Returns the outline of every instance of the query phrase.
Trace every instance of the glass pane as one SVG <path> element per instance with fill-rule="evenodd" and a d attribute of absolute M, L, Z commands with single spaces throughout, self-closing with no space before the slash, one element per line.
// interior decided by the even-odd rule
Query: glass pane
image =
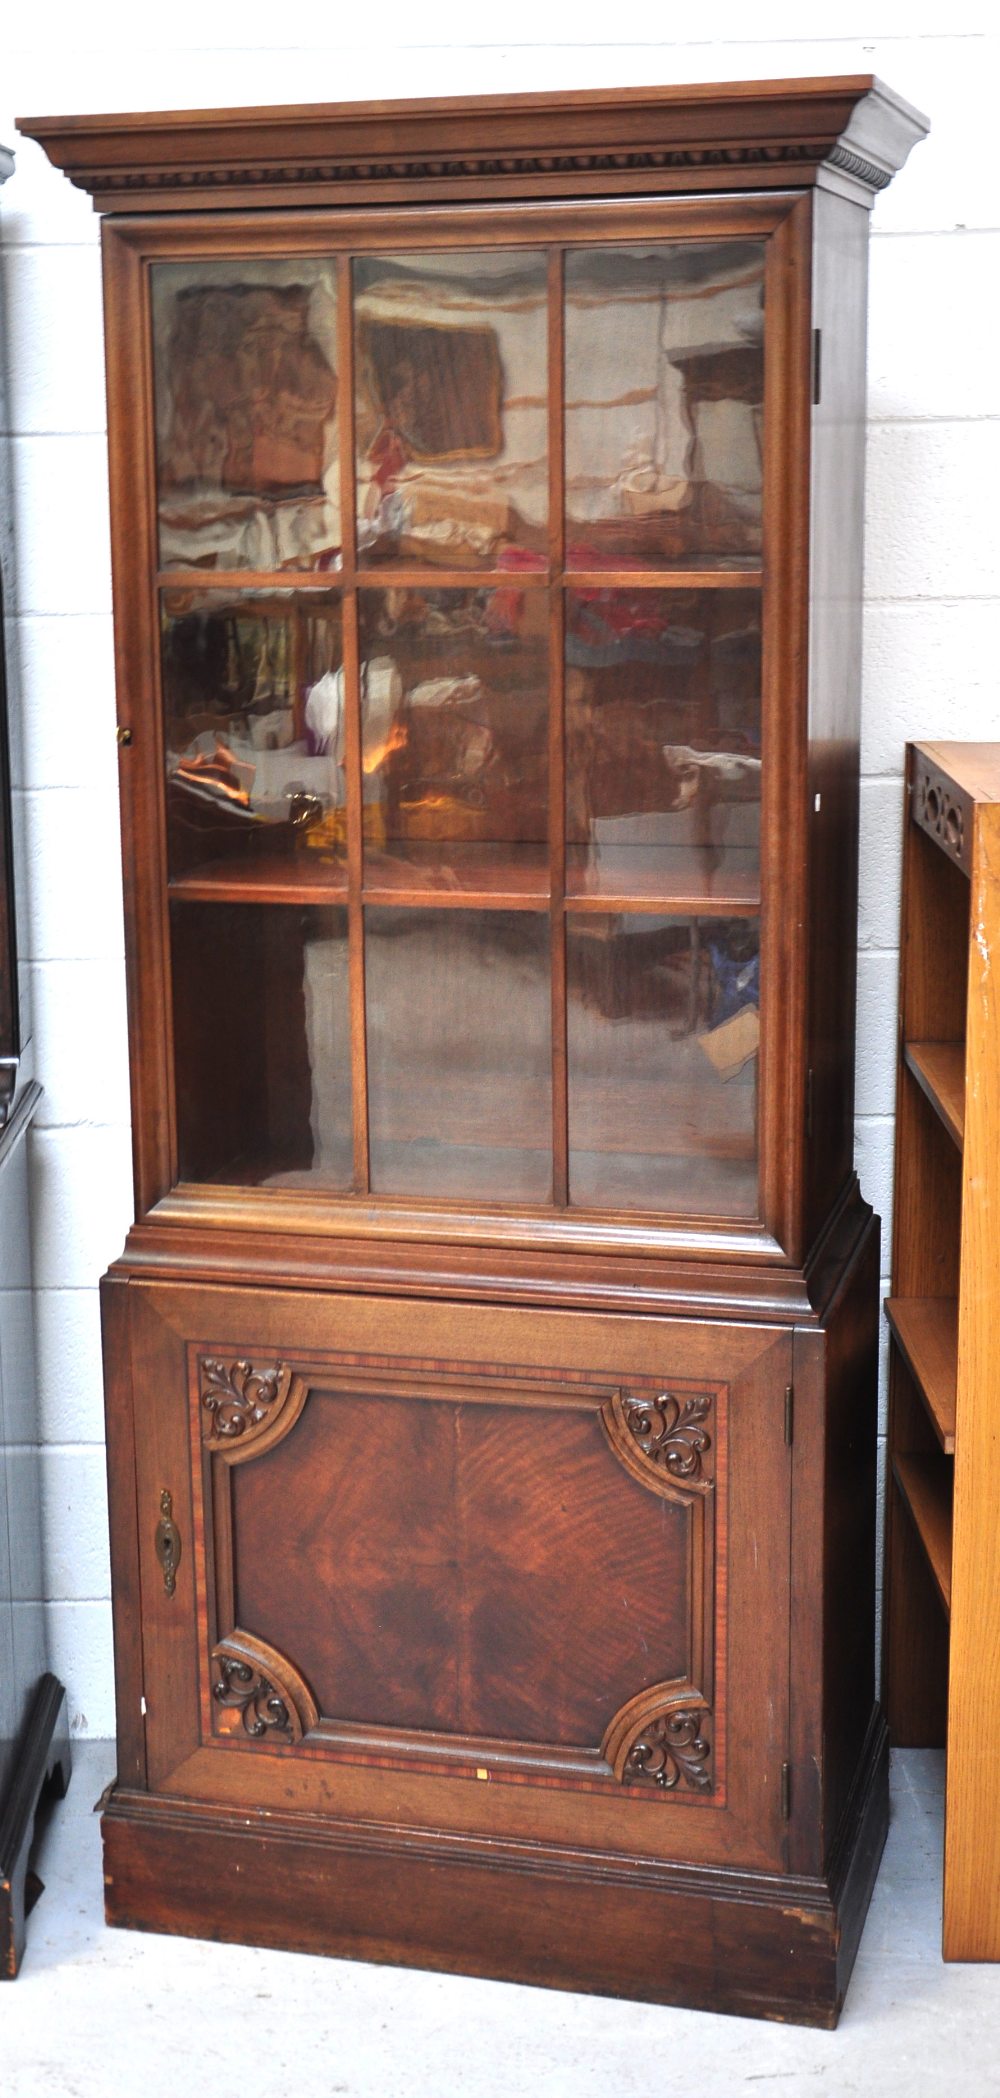
<path fill-rule="evenodd" d="M 338 907 L 307 909 L 240 903 L 171 903 L 174 1039 L 180 1179 L 258 1185 L 318 1185 L 342 1191 L 351 1187 L 353 1160 L 346 911 Z"/>
<path fill-rule="evenodd" d="M 302 883 L 314 879 L 327 888 L 346 857 L 346 790 L 344 772 L 343 682 L 340 601 L 332 592 L 166 592 L 162 604 L 162 666 L 168 788 L 168 836 L 170 876 L 190 881 L 211 868 L 243 883 L 281 874 L 282 862 L 295 855 Z"/>
<path fill-rule="evenodd" d="M 726 589 L 683 591 L 593 589 L 568 592 L 566 624 L 567 891 L 657 900 L 706 896 L 753 903 L 758 897 L 761 776 L 761 642 L 758 592 Z"/>
<path fill-rule="evenodd" d="M 548 592 L 516 586 L 490 590 L 366 590 L 360 593 L 365 795 L 368 814 L 365 876 L 369 889 L 403 891 L 409 886 L 522 897 L 544 905 L 548 893 L 547 834 L 548 754 Z"/>
<path fill-rule="evenodd" d="M 761 543 L 764 243 L 714 242 L 575 250 L 565 260 L 567 566 L 707 565 L 759 560 Z"/>
<path fill-rule="evenodd" d="M 757 1075 L 759 1028 L 759 927 L 757 919 L 693 919 L 587 913 L 570 916 L 567 934 L 570 1200 L 581 1206 L 742 1218 L 757 1214 Z"/>
<path fill-rule="evenodd" d="M 547 916 L 533 912 L 367 909 L 366 972 L 371 1183 L 375 1192 L 496 1201 L 523 1199 L 543 1203 L 551 1198 L 551 1130 L 549 928 Z"/>
<path fill-rule="evenodd" d="M 329 567 L 339 558 L 341 542 L 337 420 L 336 333 L 336 265 L 334 261 L 213 260 L 154 264 L 152 278 L 160 566 L 231 570 Z"/>
<path fill-rule="evenodd" d="M 353 265 L 357 398 L 358 548 L 363 561 L 430 562 L 445 568 L 497 566 L 503 554 L 511 565 L 542 565 L 547 545 L 547 264 L 543 253 L 486 253 L 360 258 Z"/>

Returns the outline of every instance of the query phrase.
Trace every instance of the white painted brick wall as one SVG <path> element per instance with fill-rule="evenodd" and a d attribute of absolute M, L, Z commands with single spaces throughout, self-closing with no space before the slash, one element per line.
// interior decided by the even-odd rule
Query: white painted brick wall
<path fill-rule="evenodd" d="M 375 11 L 296 10 L 296 44 L 280 42 L 286 18 L 269 0 L 242 0 L 238 25 L 191 0 L 157 12 L 96 0 L 85 10 L 54 1 L 5 25 L 0 139 L 17 147 L 17 172 L 0 196 L 10 409 L 7 434 L 15 483 L 18 593 L 12 640 L 20 658 L 26 713 L 16 769 L 31 836 L 31 950 L 44 1107 L 33 1145 L 36 1283 L 53 1665 L 67 1682 L 76 1730 L 107 1735 L 113 1726 L 96 1279 L 123 1240 L 131 1209 L 120 878 L 118 859 L 100 296 L 97 221 L 88 203 L 13 131 L 13 114 L 288 101 L 874 71 L 931 115 L 933 135 L 875 207 L 872 244 L 858 1065 L 858 1159 L 864 1189 L 890 1227 L 901 758 L 907 735 L 1000 737 L 1000 606 L 995 519 L 1000 471 L 1000 183 L 994 139 L 1000 50 L 994 5 L 839 1 L 761 0 L 746 38 L 747 9 L 728 0 L 701 14 L 643 0 L 620 0 L 610 44 L 607 9 L 570 11 L 558 0 L 509 0 L 495 21 L 449 0 L 421 13 L 387 0 Z"/>

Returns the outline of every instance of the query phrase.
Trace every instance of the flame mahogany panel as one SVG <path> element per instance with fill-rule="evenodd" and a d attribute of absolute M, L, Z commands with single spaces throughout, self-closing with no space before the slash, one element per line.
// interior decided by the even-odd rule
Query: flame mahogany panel
<path fill-rule="evenodd" d="M 605 1440 L 597 1410 L 553 1410 L 384 1394 L 314 1392 L 292 1434 L 261 1463 L 242 1465 L 232 1476 L 236 1621 L 293 1653 L 323 1712 L 338 1719 L 565 1745 L 594 1746 L 617 1708 L 646 1686 L 687 1674 L 694 1598 L 690 1509 L 648 1492 L 625 1473 Z M 269 1548 L 278 1510 L 286 1511 L 280 1552 Z"/>

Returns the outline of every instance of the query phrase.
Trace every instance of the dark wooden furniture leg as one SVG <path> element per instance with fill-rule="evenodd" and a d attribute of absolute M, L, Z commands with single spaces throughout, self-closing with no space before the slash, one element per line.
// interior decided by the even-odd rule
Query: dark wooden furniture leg
<path fill-rule="evenodd" d="M 54 1674 L 46 1673 L 39 1683 L 27 1723 L 21 1753 L 0 1822 L 0 1978 L 16 1979 L 24 1952 L 27 1909 L 32 1905 L 29 1893 L 29 1860 L 34 1839 L 36 1816 L 43 1793 L 59 1799 L 65 1797 L 71 1774 L 71 1753 L 65 1690 Z"/>

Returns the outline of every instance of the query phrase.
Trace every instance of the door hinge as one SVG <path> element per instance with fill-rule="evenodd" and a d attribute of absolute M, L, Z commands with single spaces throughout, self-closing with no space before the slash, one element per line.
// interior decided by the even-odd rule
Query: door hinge
<path fill-rule="evenodd" d="M 821 375 L 822 331 L 818 327 L 813 329 L 812 338 L 812 399 L 814 405 L 819 405 L 821 398 Z"/>
<path fill-rule="evenodd" d="M 784 1403 L 784 1439 L 786 1446 L 792 1446 L 794 1435 L 794 1387 L 791 1383 L 785 1386 Z"/>
<path fill-rule="evenodd" d="M 780 1787 L 781 1805 L 781 1816 L 783 1821 L 789 1822 L 791 1814 L 791 1764 L 786 1760 L 781 1767 L 781 1783 Z"/>
<path fill-rule="evenodd" d="M 806 1074 L 805 1097 L 805 1123 L 806 1137 L 811 1140 L 813 1133 L 814 1093 L 814 1074 L 813 1069 L 809 1068 Z"/>

